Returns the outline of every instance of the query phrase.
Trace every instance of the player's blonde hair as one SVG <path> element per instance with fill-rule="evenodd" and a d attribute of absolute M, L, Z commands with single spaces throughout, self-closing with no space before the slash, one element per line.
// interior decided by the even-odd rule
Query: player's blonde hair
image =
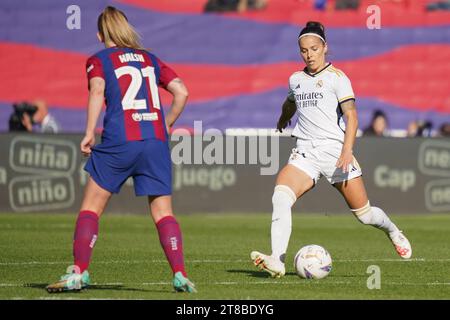
<path fill-rule="evenodd" d="M 123 12 L 111 6 L 107 6 L 101 14 L 99 15 L 97 23 L 98 25 L 98 30 L 102 38 L 103 42 L 111 42 L 115 43 L 119 47 L 125 47 L 137 49 L 144 49 L 140 42 L 140 36 L 129 22 L 127 18 Z"/>

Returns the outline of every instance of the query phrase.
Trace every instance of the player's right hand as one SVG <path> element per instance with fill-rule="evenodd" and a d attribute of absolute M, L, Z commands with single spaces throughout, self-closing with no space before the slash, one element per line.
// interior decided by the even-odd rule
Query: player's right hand
<path fill-rule="evenodd" d="M 80 149 L 84 156 L 89 156 L 91 153 L 91 147 L 95 145 L 95 137 L 94 135 L 86 134 L 84 138 L 82 140 L 80 144 Z"/>
<path fill-rule="evenodd" d="M 277 129 L 281 134 L 285 128 L 289 125 L 291 125 L 291 121 L 290 119 L 288 120 L 281 118 L 280 118 L 277 124 Z"/>

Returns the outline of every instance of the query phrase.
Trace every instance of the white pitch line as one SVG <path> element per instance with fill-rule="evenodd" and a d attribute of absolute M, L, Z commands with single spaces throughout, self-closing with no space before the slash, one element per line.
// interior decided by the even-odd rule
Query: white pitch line
<path fill-rule="evenodd" d="M 41 296 L 36 298 L 36 299 L 41 300 L 131 300 L 128 298 L 88 298 L 82 297 L 84 298 L 66 297 L 68 298 L 62 297 L 55 297 L 57 296 L 50 297 L 45 296 Z M 134 298 L 133 296 L 132 300 L 146 300 L 148 299 L 140 298 Z"/>
<path fill-rule="evenodd" d="M 300 285 L 304 284 L 319 285 L 317 284 L 330 285 L 342 284 L 351 285 L 360 285 L 356 282 L 346 281 L 310 281 L 306 280 L 292 281 L 275 281 L 240 281 L 242 282 L 234 281 L 210 282 L 196 282 L 198 286 L 205 285 L 233 286 L 238 285 Z M 115 286 L 119 285 L 124 286 L 152 286 L 171 285 L 171 282 L 145 282 L 143 283 L 93 283 L 92 286 Z M 396 285 L 403 286 L 401 285 L 412 286 L 450 286 L 450 282 L 430 282 L 426 283 L 404 282 L 397 282 L 383 281 L 381 285 Z M 0 283 L 0 287 L 22 287 L 27 288 L 26 284 L 18 283 Z"/>
<path fill-rule="evenodd" d="M 24 262 L 0 262 L 0 266 L 28 265 L 54 265 L 65 264 L 69 265 L 73 263 L 73 261 L 58 261 L 54 262 L 46 261 L 28 261 Z M 167 260 L 111 260 L 109 261 L 94 261 L 95 264 L 125 264 L 146 263 L 167 263 Z M 251 260 L 188 260 L 187 263 L 243 263 L 248 262 Z"/>
<path fill-rule="evenodd" d="M 449 286 L 450 284 L 450 282 L 434 282 L 422 284 L 420 283 L 410 283 L 392 282 L 386 282 L 387 285 L 402 285 L 419 286 L 424 286 L 422 285 L 431 286 Z M 383 282 L 380 284 L 383 285 Z"/>
<path fill-rule="evenodd" d="M 433 262 L 442 261 L 442 262 L 446 261 L 450 261 L 450 259 L 433 259 L 415 258 L 409 259 L 393 258 L 391 259 L 337 259 L 332 261 L 335 262 Z"/>
<path fill-rule="evenodd" d="M 435 259 L 415 258 L 411 259 L 391 258 L 387 258 L 383 259 L 336 259 L 332 261 L 338 263 L 357 262 L 450 262 L 450 259 Z M 0 266 L 8 266 L 31 265 L 69 265 L 73 263 L 72 261 L 58 261 L 54 262 L 48 261 L 34 261 L 16 262 L 12 261 L 10 262 L 0 262 Z M 92 263 L 99 264 L 126 264 L 149 263 L 167 263 L 167 260 L 111 260 L 107 261 L 95 261 Z M 186 263 L 251 263 L 251 261 L 242 259 L 230 260 L 214 260 L 207 259 L 203 260 L 187 260 Z"/>
<path fill-rule="evenodd" d="M 0 283 L 0 287 L 12 287 L 23 286 L 23 284 L 18 284 L 4 283 Z"/>
<path fill-rule="evenodd" d="M 61 262 L 63 261 L 55 262 L 36 261 L 30 261 L 28 262 L 0 262 L 0 265 L 10 266 L 19 265 L 48 265 L 65 264 L 70 264 L 70 262 Z"/>

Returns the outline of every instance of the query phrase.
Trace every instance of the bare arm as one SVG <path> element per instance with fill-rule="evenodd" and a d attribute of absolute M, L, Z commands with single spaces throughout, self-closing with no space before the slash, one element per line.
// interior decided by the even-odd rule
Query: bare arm
<path fill-rule="evenodd" d="M 290 121 L 297 109 L 295 102 L 291 101 L 287 97 L 282 106 L 282 112 L 279 119 L 277 124 L 277 128 L 280 132 L 288 126 L 288 123 L 290 126 Z"/>
<path fill-rule="evenodd" d="M 182 112 L 186 104 L 189 94 L 187 89 L 183 82 L 180 78 L 175 78 L 168 84 L 166 89 L 173 95 L 173 99 L 169 113 L 167 114 L 165 118 L 167 130 L 171 128 Z"/>
<path fill-rule="evenodd" d="M 344 138 L 344 142 L 341 153 L 340 157 L 336 163 L 336 167 L 342 168 L 343 172 L 347 172 L 349 165 L 353 163 L 353 149 L 356 138 L 356 135 L 358 127 L 358 118 L 354 100 L 349 100 L 341 104 L 341 109 L 346 119 L 346 129 Z"/>
<path fill-rule="evenodd" d="M 101 112 L 104 100 L 105 81 L 99 77 L 95 77 L 89 80 L 89 86 L 88 111 L 86 130 L 85 135 L 80 145 L 81 150 L 83 154 L 88 155 L 91 153 L 91 148 L 95 143 L 95 130 L 97 122 Z"/>

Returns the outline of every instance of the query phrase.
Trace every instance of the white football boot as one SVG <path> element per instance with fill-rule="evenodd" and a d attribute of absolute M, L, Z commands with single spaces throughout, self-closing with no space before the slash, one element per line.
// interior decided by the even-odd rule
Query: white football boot
<path fill-rule="evenodd" d="M 49 293 L 55 293 L 67 291 L 79 291 L 88 287 L 91 282 L 89 274 L 87 270 L 80 274 L 71 271 L 61 277 L 60 280 L 47 286 L 46 289 Z"/>
<path fill-rule="evenodd" d="M 389 237 L 393 244 L 396 251 L 399 255 L 401 258 L 408 259 L 412 256 L 412 249 L 410 243 L 407 238 L 403 235 L 402 231 L 396 231 L 389 234 Z"/>
<path fill-rule="evenodd" d="M 257 251 L 253 251 L 250 255 L 253 262 L 255 266 L 262 270 L 267 272 L 274 278 L 279 278 L 285 275 L 285 266 L 280 260 L 275 258 L 271 256 L 265 255 Z"/>

